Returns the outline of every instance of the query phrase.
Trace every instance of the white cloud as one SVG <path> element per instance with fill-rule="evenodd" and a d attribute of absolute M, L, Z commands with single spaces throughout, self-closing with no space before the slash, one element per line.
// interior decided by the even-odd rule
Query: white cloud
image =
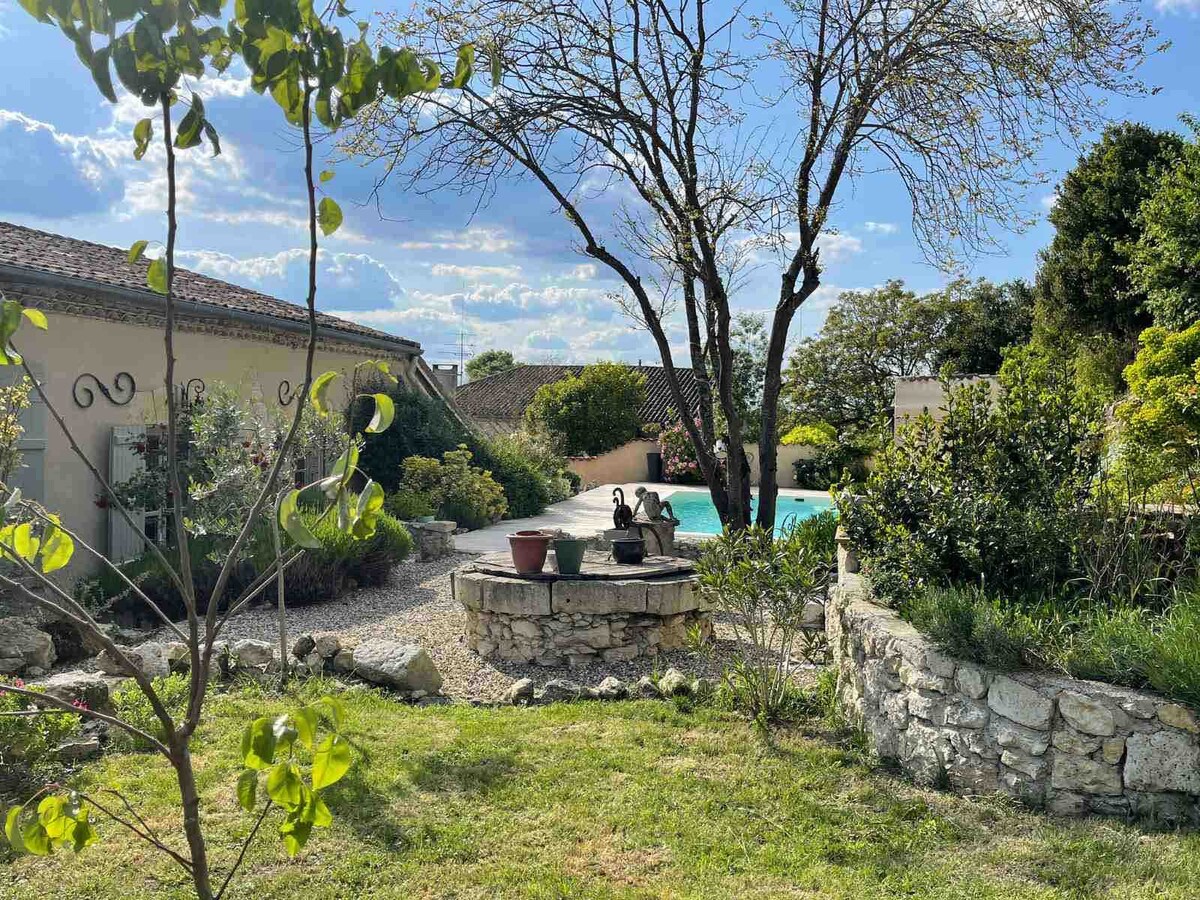
<path fill-rule="evenodd" d="M 430 273 L 434 276 L 453 277 L 474 280 L 493 278 L 501 278 L 514 279 L 520 277 L 521 266 L 488 266 L 443 264 L 439 263 L 432 266 Z"/>
<path fill-rule="evenodd" d="M 875 233 L 889 235 L 896 233 L 899 227 L 894 223 L 869 221 L 864 224 L 865 230 L 871 233 Z"/>
<path fill-rule="evenodd" d="M 1058 201 L 1058 194 L 1056 192 L 1042 197 L 1040 201 L 1042 207 L 1048 211 L 1054 209 Z"/>
<path fill-rule="evenodd" d="M 825 232 L 818 239 L 818 245 L 821 255 L 821 261 L 826 265 L 843 261 L 863 251 L 863 245 L 861 239 L 849 234 L 838 232 Z"/>
<path fill-rule="evenodd" d="M 1190 12 L 1195 13 L 1200 11 L 1200 0 L 1156 0 L 1155 6 L 1161 12 Z"/>
<path fill-rule="evenodd" d="M 587 281 L 595 279 L 598 273 L 598 269 L 596 265 L 591 263 L 586 263 L 575 266 L 565 277 L 569 280 L 582 281 Z"/>
<path fill-rule="evenodd" d="M 519 246 L 516 240 L 500 229 L 475 226 L 465 229 L 461 232 L 436 232 L 429 240 L 417 241 L 404 241 L 399 244 L 400 249 L 409 250 L 450 250 L 487 253 L 506 252 Z"/>

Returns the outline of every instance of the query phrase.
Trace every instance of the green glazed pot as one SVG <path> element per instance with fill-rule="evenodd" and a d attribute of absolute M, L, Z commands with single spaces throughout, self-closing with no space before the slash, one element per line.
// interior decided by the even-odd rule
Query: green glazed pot
<path fill-rule="evenodd" d="M 554 546 L 557 572 L 562 575 L 576 575 L 580 573 L 586 546 L 586 539 L 555 539 Z"/>

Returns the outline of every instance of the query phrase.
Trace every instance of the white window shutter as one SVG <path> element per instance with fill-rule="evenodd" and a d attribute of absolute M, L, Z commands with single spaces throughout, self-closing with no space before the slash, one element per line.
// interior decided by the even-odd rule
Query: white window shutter
<path fill-rule="evenodd" d="M 111 434 L 109 462 L 109 483 L 117 486 L 145 469 L 144 453 L 147 437 L 146 428 L 142 426 L 114 426 Z M 144 549 L 145 512 L 141 510 L 130 510 L 132 518 L 142 530 L 141 534 L 132 530 L 117 510 L 109 508 L 109 558 L 115 562 L 124 562 L 141 554 Z M 139 445 L 143 448 L 143 452 L 138 452 Z"/>

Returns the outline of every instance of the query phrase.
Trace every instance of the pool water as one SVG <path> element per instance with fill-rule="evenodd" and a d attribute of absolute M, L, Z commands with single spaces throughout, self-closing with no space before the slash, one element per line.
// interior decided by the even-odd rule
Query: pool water
<path fill-rule="evenodd" d="M 664 498 L 670 502 L 675 515 L 680 521 L 677 531 L 704 534 L 721 534 L 722 526 L 715 507 L 707 491 L 679 490 Z M 780 495 L 777 502 L 776 533 L 792 518 L 799 520 L 809 518 L 834 507 L 830 497 L 793 497 Z M 757 509 L 757 494 L 752 496 L 752 509 Z"/>

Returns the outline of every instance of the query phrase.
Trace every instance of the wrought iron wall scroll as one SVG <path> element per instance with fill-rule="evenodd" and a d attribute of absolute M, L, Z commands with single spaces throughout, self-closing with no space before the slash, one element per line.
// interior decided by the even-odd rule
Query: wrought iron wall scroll
<path fill-rule="evenodd" d="M 106 400 L 117 406 L 125 406 L 131 402 L 136 392 L 136 384 L 134 378 L 130 373 L 122 371 L 114 377 L 111 389 L 95 375 L 91 373 L 83 373 L 75 379 L 72 389 L 72 397 L 76 405 L 82 409 L 90 408 L 95 400 L 95 391 L 98 390 Z M 94 386 L 94 389 L 86 383 L 89 379 Z"/>

